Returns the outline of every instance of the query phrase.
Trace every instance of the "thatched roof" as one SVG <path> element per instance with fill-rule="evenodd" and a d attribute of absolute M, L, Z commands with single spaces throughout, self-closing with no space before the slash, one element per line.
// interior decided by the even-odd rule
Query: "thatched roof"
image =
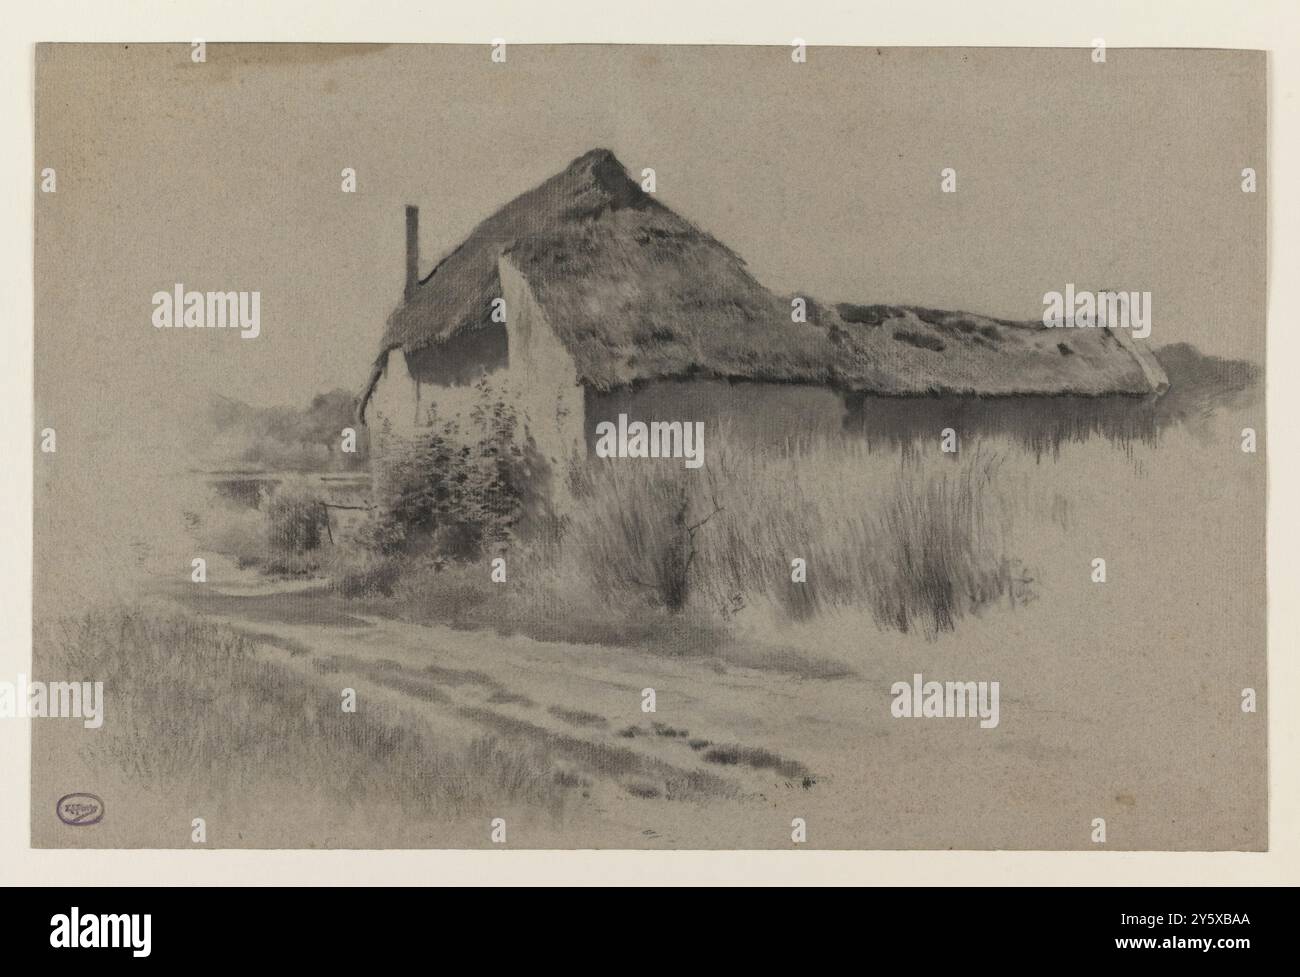
<path fill-rule="evenodd" d="M 392 348 L 409 353 L 451 341 L 490 324 L 491 300 L 499 295 L 498 260 L 506 255 L 525 276 L 552 326 L 573 357 L 581 382 L 600 391 L 655 378 L 703 377 L 822 384 L 849 391 L 888 394 L 1145 394 L 1154 388 L 1131 347 L 1108 329 L 1056 329 L 963 313 L 895 306 L 822 305 L 809 300 L 808 323 L 792 323 L 790 297 L 776 296 L 756 281 L 738 255 L 640 189 L 609 150 L 592 150 L 572 162 L 565 170 L 514 200 L 479 225 L 464 243 L 439 263 L 387 322 L 379 365 Z"/>

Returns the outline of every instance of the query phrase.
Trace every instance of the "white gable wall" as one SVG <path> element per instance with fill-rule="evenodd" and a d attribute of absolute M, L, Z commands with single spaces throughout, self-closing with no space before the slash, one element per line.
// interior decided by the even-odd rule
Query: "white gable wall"
<path fill-rule="evenodd" d="M 508 257 L 501 258 L 498 269 L 506 306 L 507 366 L 488 374 L 494 392 L 517 410 L 522 423 L 552 470 L 552 497 L 562 494 L 571 461 L 585 456 L 583 392 L 571 356 L 555 334 L 525 279 Z M 389 351 L 385 368 L 370 397 L 365 419 L 370 431 L 372 458 L 377 476 L 382 471 L 382 461 L 430 426 L 431 407 L 439 419 L 458 419 L 462 430 L 472 430 L 469 414 L 479 403 L 479 394 L 473 385 L 444 385 L 418 381 L 411 375 L 402 349 Z"/>
<path fill-rule="evenodd" d="M 567 349 L 556 335 L 525 279 L 508 257 L 499 260 L 498 271 L 506 304 L 509 366 L 507 371 L 514 396 L 513 403 L 518 407 L 539 450 L 551 465 L 553 473 L 562 478 L 571 460 L 585 456 L 583 394 L 573 361 Z"/>

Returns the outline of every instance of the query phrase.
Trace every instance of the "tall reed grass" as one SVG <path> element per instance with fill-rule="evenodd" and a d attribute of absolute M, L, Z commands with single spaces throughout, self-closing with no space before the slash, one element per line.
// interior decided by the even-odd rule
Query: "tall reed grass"
<path fill-rule="evenodd" d="M 715 437 L 704 468 L 688 471 L 676 460 L 588 461 L 570 477 L 572 501 L 566 512 L 526 528 L 508 555 L 509 587 L 494 585 L 484 567 L 415 558 L 378 574 L 373 558 L 358 559 L 356 573 L 342 577 L 343 592 L 358 593 L 358 582 L 382 578 L 405 612 L 422 619 L 443 619 L 465 627 L 496 626 L 570 640 L 639 641 L 658 628 L 724 628 L 743 608 L 759 602 L 776 608 L 787 621 L 802 621 L 842 607 L 867 608 L 881 627 L 932 634 L 952 629 L 962 617 L 996 601 L 1022 598 L 1023 577 L 1007 542 L 1014 508 L 998 489 L 999 454 L 978 449 L 954 457 L 937 452 L 873 453 L 863 444 L 842 439 L 809 439 L 770 449 L 743 448 Z M 804 575 L 795 580 L 795 560 L 803 561 Z"/>
<path fill-rule="evenodd" d="M 770 599 L 795 621 L 838 606 L 868 607 L 881 624 L 903 630 L 948 631 L 961 616 L 1012 593 L 1016 564 L 1006 545 L 1012 509 L 997 491 L 1000 456 L 978 450 L 962 455 L 872 453 L 859 443 L 824 438 L 769 450 L 738 450 L 729 444 L 713 445 L 706 468 L 690 472 L 671 462 L 647 462 L 635 469 L 625 463 L 592 462 L 577 485 L 581 515 L 569 517 L 562 549 L 572 571 L 585 573 L 593 587 L 606 598 L 634 595 L 673 612 L 693 601 L 723 617 L 750 600 Z M 795 560 L 803 561 L 802 579 L 796 580 Z"/>

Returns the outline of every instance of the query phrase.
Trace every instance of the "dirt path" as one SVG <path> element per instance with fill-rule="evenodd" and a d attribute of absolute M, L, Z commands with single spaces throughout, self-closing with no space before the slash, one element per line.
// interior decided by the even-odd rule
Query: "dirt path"
<path fill-rule="evenodd" d="M 774 798 L 807 797 L 822 789 L 819 767 L 826 765 L 825 749 L 812 751 L 815 729 L 843 729 L 856 720 L 843 706 L 858 697 L 835 687 L 862 682 L 849 677 L 809 680 L 778 672 L 730 666 L 711 659 L 672 658 L 594 645 L 570 645 L 409 623 L 353 611 L 347 603 L 315 589 L 268 593 L 228 592 L 213 586 L 176 592 L 186 608 L 238 629 L 289 666 L 337 677 L 340 687 L 356 687 L 362 704 L 371 696 L 414 710 L 438 733 L 461 743 L 486 735 L 543 746 L 576 782 L 583 782 L 590 815 L 614 835 L 681 844 L 675 824 L 682 808 L 762 809 Z M 789 818 L 773 824 L 772 846 L 789 837 Z M 644 690 L 654 689 L 655 712 L 643 711 Z"/>
<path fill-rule="evenodd" d="M 1078 618 L 1063 616 L 1046 603 L 985 618 L 966 630 L 933 643 L 870 629 L 829 635 L 826 646 L 853 668 L 834 670 L 742 667 L 720 651 L 717 657 L 668 657 L 637 649 L 541 642 L 524 637 L 413 624 L 376 615 L 309 585 L 275 590 L 252 582 L 246 587 L 184 587 L 171 595 L 187 608 L 243 631 L 286 666 L 357 689 L 361 704 L 381 700 L 412 712 L 449 745 L 486 737 L 543 749 L 573 796 L 563 824 L 531 827 L 512 841 L 525 847 L 790 848 L 792 819 L 806 820 L 809 848 L 1089 849 L 1092 818 L 1106 817 L 1114 848 L 1167 846 L 1172 820 L 1180 847 L 1214 847 L 1237 837 L 1248 848 L 1258 798 L 1254 782 L 1243 782 L 1231 805 L 1205 806 L 1208 786 L 1241 775 L 1233 756 L 1249 755 L 1251 733 L 1228 721 L 1203 662 L 1190 669 L 1186 652 L 1134 645 L 1125 653 L 1059 654 L 1077 640 Z M 979 730 L 975 720 L 914 722 L 891 717 L 891 684 L 918 671 L 938 680 L 1002 678 L 1000 726 Z M 1177 751 L 1105 717 L 1143 714 L 1155 688 L 1175 709 L 1226 717 L 1196 728 Z M 1105 622 L 1110 604 L 1129 599 L 1117 590 L 1098 594 L 1085 618 Z M 656 712 L 642 712 L 644 689 L 655 689 Z M 1236 668 L 1216 652 L 1213 670 Z"/>

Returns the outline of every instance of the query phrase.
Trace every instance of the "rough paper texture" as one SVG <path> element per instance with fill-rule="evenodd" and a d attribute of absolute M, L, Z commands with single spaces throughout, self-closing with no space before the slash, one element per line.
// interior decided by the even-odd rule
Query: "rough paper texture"
<path fill-rule="evenodd" d="M 36 847 L 697 848 L 1261 850 L 1267 848 L 1265 600 L 1266 75 L 1263 53 L 1227 51 L 574 46 L 119 45 L 43 45 L 37 49 L 34 673 L 7 684 L 9 709 L 57 713 L 33 724 L 32 843 Z"/>

